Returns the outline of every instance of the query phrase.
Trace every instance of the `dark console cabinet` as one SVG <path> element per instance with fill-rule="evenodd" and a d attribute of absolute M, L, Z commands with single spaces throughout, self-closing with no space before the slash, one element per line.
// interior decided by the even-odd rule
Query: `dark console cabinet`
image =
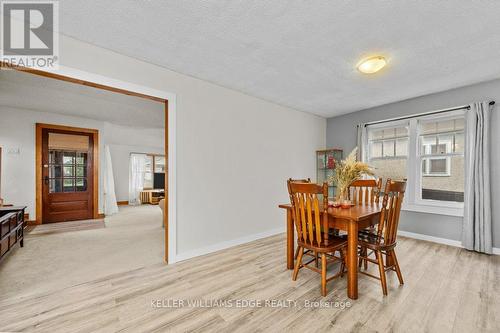
<path fill-rule="evenodd" d="M 1 262 L 4 258 L 17 243 L 23 248 L 24 229 L 25 227 L 24 215 L 26 207 L 20 206 L 8 206 L 6 207 L 0 207 L 0 260 Z"/>

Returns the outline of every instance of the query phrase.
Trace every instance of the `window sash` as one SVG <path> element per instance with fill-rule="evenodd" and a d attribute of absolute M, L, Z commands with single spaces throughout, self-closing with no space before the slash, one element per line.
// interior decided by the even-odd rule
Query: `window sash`
<path fill-rule="evenodd" d="M 422 181 L 424 176 L 444 176 L 444 174 L 425 174 L 422 169 L 422 161 L 426 159 L 436 159 L 447 158 L 447 171 L 450 172 L 451 161 L 451 157 L 461 156 L 465 156 L 465 147 L 463 147 L 464 152 L 453 152 L 455 145 L 455 135 L 460 134 L 466 135 L 466 127 L 462 130 L 445 131 L 441 132 L 421 134 L 419 130 L 419 121 L 441 121 L 457 119 L 465 116 L 465 109 L 438 114 L 418 116 L 408 119 L 396 120 L 389 122 L 364 126 L 364 133 L 362 136 L 364 139 L 362 160 L 368 163 L 373 160 L 394 159 L 407 158 L 406 168 L 407 182 L 407 192 L 406 199 L 403 206 L 404 210 L 446 213 L 449 215 L 459 216 L 463 216 L 463 203 L 458 202 L 422 199 Z M 375 157 L 370 157 L 370 143 L 386 140 L 396 140 L 403 138 L 408 138 L 407 156 Z M 447 148 L 447 154 L 429 154 L 421 152 L 421 137 L 438 136 L 453 135 L 453 140 L 451 144 L 451 149 Z M 406 125 L 408 129 L 408 136 L 403 136 L 399 138 L 383 139 L 369 139 L 369 131 L 376 129 L 401 127 Z"/>

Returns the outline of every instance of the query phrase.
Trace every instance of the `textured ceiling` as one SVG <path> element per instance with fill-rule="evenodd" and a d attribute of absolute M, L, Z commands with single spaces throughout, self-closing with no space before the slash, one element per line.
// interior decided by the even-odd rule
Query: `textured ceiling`
<path fill-rule="evenodd" d="M 500 77 L 500 1 L 492 0 L 473 1 L 464 0 L 308 1 L 274 0 L 270 1 L 220 0 L 205 1 L 193 0 L 115 0 L 60 0 L 60 21 L 62 33 L 105 48 L 252 95 L 297 109 L 324 116 L 333 116 L 408 98 L 449 89 Z M 374 76 L 361 75 L 354 67 L 363 55 L 382 54 L 389 59 L 389 67 Z"/>
<path fill-rule="evenodd" d="M 43 77 L 27 73 L 12 70 L 8 71 L 2 70 L 0 74 L 0 106 L 16 107 L 36 111 L 41 111 L 76 116 L 105 121 L 121 125 L 150 128 L 164 128 L 164 112 L 162 103 L 94 88 Z"/>

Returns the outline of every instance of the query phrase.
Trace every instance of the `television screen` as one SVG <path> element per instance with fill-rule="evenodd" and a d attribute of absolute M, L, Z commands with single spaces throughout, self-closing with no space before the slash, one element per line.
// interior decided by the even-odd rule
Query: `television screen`
<path fill-rule="evenodd" d="M 165 173 L 154 173 L 154 189 L 164 189 L 165 187 Z"/>

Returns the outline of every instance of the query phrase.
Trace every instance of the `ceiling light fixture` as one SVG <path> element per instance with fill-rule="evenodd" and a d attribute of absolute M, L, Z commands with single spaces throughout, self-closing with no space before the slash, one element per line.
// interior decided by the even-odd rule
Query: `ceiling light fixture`
<path fill-rule="evenodd" d="M 387 65 L 387 63 L 386 59 L 382 56 L 371 56 L 373 57 L 366 58 L 361 61 L 357 66 L 357 69 L 362 73 L 367 74 L 371 74 L 375 73 L 379 71 Z"/>

